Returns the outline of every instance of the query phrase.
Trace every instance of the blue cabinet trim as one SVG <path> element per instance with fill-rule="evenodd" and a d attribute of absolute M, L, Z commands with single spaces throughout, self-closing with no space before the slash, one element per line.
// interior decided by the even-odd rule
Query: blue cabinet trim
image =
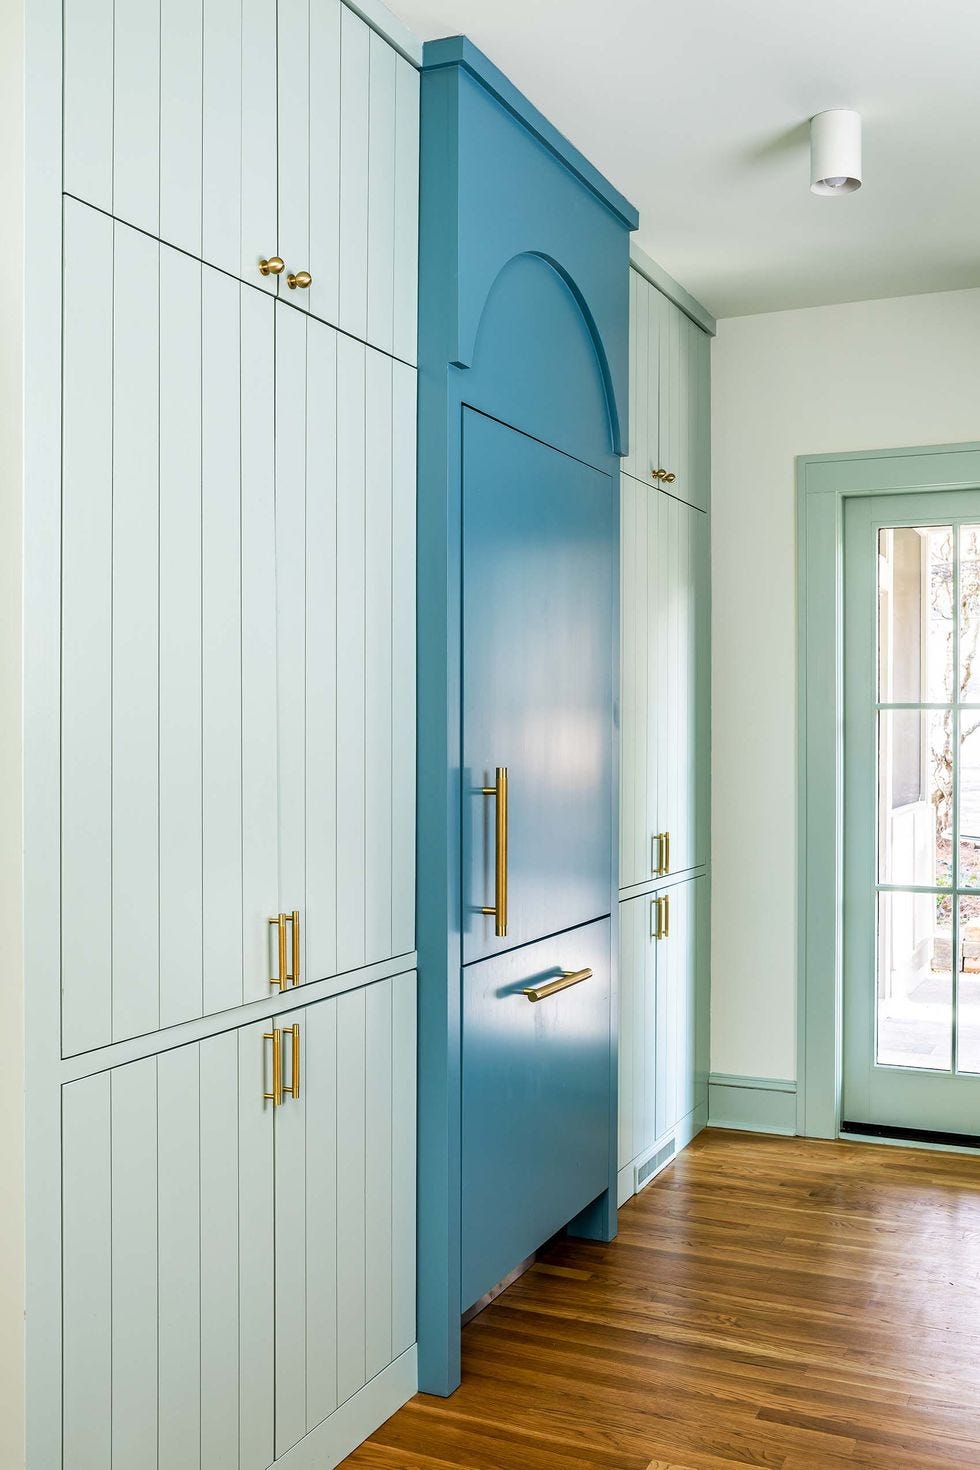
<path fill-rule="evenodd" d="M 508 79 L 466 36 L 454 36 L 427 42 L 423 48 L 423 67 L 430 71 L 445 67 L 462 67 L 489 91 L 572 172 L 614 213 L 628 230 L 635 230 L 639 223 L 638 211 L 589 161 Z"/>

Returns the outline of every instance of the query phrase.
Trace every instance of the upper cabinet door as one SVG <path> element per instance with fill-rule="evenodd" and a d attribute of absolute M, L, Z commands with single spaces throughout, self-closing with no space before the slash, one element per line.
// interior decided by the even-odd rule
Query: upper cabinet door
<path fill-rule="evenodd" d="M 612 733 L 614 637 L 615 511 L 610 477 L 474 411 L 463 412 L 463 588 L 462 915 L 464 964 L 609 914 L 613 882 L 612 825 Z M 497 779 L 498 768 L 507 768 L 506 784 Z"/>
<path fill-rule="evenodd" d="M 655 473 L 660 467 L 660 422 L 661 329 L 660 295 L 641 274 L 631 268 L 630 273 L 630 451 L 622 463 L 624 472 L 648 484 L 659 482 Z"/>
<path fill-rule="evenodd" d="M 274 302 L 85 205 L 68 201 L 65 224 L 62 552 L 62 1016 L 65 1054 L 83 1051 L 270 995 L 269 924 L 278 896 L 278 775 L 274 435 Z"/>
<path fill-rule="evenodd" d="M 274 293 L 277 277 L 259 273 L 259 259 L 277 255 L 276 9 L 256 0 L 105 0 L 66 0 L 64 14 L 64 187 L 67 193 L 240 278 Z"/>
<path fill-rule="evenodd" d="M 278 719 L 281 910 L 300 914 L 300 978 L 313 981 L 414 950 L 415 889 L 415 370 L 279 303 L 276 314 L 276 512 Z"/>
<path fill-rule="evenodd" d="M 414 365 L 416 359 L 419 113 L 418 71 L 339 0 L 279 0 L 279 253 L 287 264 L 278 289 L 295 304 L 357 338 Z M 301 271 L 313 278 L 306 286 Z"/>
<path fill-rule="evenodd" d="M 620 695 L 621 702 L 619 886 L 623 888 L 650 880 L 659 871 L 660 847 L 656 838 L 658 818 L 658 703 L 662 650 L 659 628 L 660 603 L 657 573 L 660 536 L 660 493 L 625 474 L 620 479 L 621 507 L 621 640 Z"/>
<path fill-rule="evenodd" d="M 709 508 L 709 472 L 710 440 L 709 365 L 710 337 L 665 296 L 650 288 L 660 320 L 660 467 L 665 472 L 661 483 L 670 494 L 706 512 Z"/>

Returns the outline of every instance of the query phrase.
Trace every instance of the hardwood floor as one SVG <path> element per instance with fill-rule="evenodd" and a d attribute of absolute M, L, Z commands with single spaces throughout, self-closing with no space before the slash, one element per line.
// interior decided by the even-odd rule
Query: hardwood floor
<path fill-rule="evenodd" d="M 708 1131 L 620 1214 L 620 1237 L 610 1245 L 563 1240 L 464 1331 L 463 1385 L 448 1401 L 418 1395 L 343 1464 L 363 1470 L 446 1470 L 446 1466 L 490 1470 L 725 1470 L 745 1466 L 808 1470 L 869 1466 L 906 1470 L 980 1466 L 980 1158 L 945 1153 Z"/>

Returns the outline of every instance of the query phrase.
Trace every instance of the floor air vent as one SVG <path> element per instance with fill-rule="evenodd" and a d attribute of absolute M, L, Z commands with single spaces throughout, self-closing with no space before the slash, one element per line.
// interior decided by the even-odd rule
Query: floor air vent
<path fill-rule="evenodd" d="M 676 1149 L 675 1141 L 672 1137 L 662 1147 L 636 1167 L 635 1174 L 635 1188 L 638 1193 L 673 1157 Z"/>

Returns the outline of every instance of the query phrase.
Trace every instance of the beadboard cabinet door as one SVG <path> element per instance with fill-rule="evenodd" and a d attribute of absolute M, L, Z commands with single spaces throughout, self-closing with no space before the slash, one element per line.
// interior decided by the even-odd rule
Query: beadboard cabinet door
<path fill-rule="evenodd" d="M 661 467 L 660 448 L 660 383 L 662 352 L 662 297 L 644 276 L 634 269 L 629 271 L 630 320 L 630 367 L 629 380 L 630 408 L 629 421 L 630 435 L 629 452 L 622 462 L 623 473 L 648 485 L 656 482 L 654 472 Z"/>
<path fill-rule="evenodd" d="M 419 81 L 416 69 L 340 0 L 279 0 L 278 89 L 280 151 L 278 252 L 287 264 L 278 289 L 296 305 L 409 364 L 416 362 L 419 114 Z M 313 276 L 308 289 L 289 288 L 288 274 L 304 269 Z"/>
<path fill-rule="evenodd" d="M 62 733 L 62 1042 L 71 1055 L 268 997 L 278 961 L 269 917 L 297 911 L 300 978 L 319 979 L 412 951 L 414 944 L 415 561 L 415 371 L 82 204 L 69 200 L 65 220 Z"/>
<path fill-rule="evenodd" d="M 708 527 L 706 515 L 663 492 L 624 476 L 621 482 L 621 643 L 620 888 L 633 886 L 704 865 L 708 859 Z"/>
<path fill-rule="evenodd" d="M 412 972 L 289 1012 L 273 1024 L 281 1030 L 286 1094 L 275 1120 L 276 1239 L 276 1457 L 285 1454 L 415 1342 L 415 1231 L 416 981 Z M 298 1098 L 289 1095 L 295 1081 Z"/>
<path fill-rule="evenodd" d="M 274 294 L 276 276 L 261 277 L 257 261 L 277 253 L 277 151 L 276 6 L 254 0 L 64 0 L 64 188 L 67 193 Z"/>
<path fill-rule="evenodd" d="M 419 92 L 417 69 L 340 0 L 281 0 L 275 6 L 248 0 L 65 0 L 65 192 L 274 295 L 409 363 L 416 362 Z M 278 255 L 285 264 L 280 274 L 261 274 L 259 261 Z M 302 271 L 313 277 L 306 289 L 295 281 Z"/>
<path fill-rule="evenodd" d="M 270 995 L 269 916 L 279 908 L 279 856 L 277 710 L 274 303 L 262 294 L 74 200 L 65 210 L 62 721 L 62 1035 L 64 1054 L 74 1054 Z"/>
<path fill-rule="evenodd" d="M 696 877 L 620 903 L 619 1168 L 623 1169 L 645 1154 L 706 1100 L 707 1091 L 708 1000 L 704 925 L 707 880 Z"/>
<path fill-rule="evenodd" d="M 206 1470 L 233 1465 L 238 1470 L 265 1470 L 274 1458 L 275 1384 L 275 1306 L 273 1109 L 265 1100 L 267 1056 L 261 1023 L 72 1082 L 63 1089 L 63 1464 L 78 1470 Z"/>

